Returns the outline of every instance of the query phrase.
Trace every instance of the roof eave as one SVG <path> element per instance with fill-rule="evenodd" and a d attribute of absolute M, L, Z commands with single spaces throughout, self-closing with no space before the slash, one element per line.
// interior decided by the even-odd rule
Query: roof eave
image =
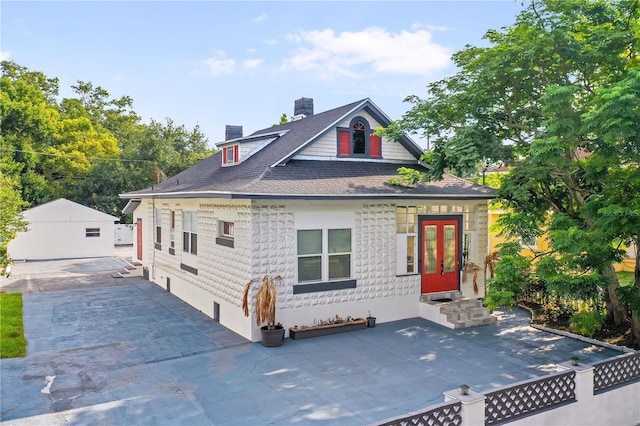
<path fill-rule="evenodd" d="M 325 200 L 330 199 L 334 200 L 357 199 L 420 199 L 427 200 L 431 199 L 436 200 L 450 199 L 463 200 L 487 200 L 494 199 L 496 195 L 490 194 L 411 194 L 407 193 L 391 194 L 377 194 L 373 193 L 365 194 L 298 194 L 276 193 L 271 194 L 259 193 L 219 191 L 189 191 L 187 192 L 165 192 L 138 194 L 121 194 L 121 198 L 133 198 L 131 199 L 154 198 L 166 199 L 175 198 L 181 199 L 188 198 L 213 198 L 236 199 L 289 199 L 312 200 Z"/>
<path fill-rule="evenodd" d="M 216 147 L 223 147 L 229 145 L 237 144 L 245 142 L 249 142 L 264 139 L 281 137 L 290 131 L 291 130 L 287 129 L 282 130 L 273 132 L 256 135 L 251 135 L 239 138 L 232 139 L 216 143 Z"/>

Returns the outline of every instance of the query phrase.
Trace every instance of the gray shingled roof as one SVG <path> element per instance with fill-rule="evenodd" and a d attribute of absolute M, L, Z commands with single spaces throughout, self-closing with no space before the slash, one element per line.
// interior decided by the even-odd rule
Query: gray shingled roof
<path fill-rule="evenodd" d="M 351 197 L 374 198 L 395 198 L 400 196 L 426 198 L 493 198 L 494 194 L 492 190 L 446 174 L 441 181 L 420 184 L 413 187 L 396 186 L 389 183 L 390 179 L 397 177 L 397 169 L 403 166 L 423 170 L 427 169 L 417 163 L 407 164 L 394 164 L 375 161 L 328 161 L 294 160 L 294 155 L 319 136 L 334 130 L 335 125 L 354 110 L 365 109 L 380 122 L 387 124 L 388 120 L 367 98 L 341 107 L 284 124 L 257 131 L 247 137 L 288 130 L 287 132 L 238 165 L 229 167 L 221 167 L 221 151 L 201 161 L 192 167 L 152 187 L 123 194 L 123 198 L 146 198 L 150 197 L 169 198 L 214 197 L 255 198 L 334 198 Z M 399 142 L 418 159 L 420 154 L 420 148 L 407 138 Z"/>

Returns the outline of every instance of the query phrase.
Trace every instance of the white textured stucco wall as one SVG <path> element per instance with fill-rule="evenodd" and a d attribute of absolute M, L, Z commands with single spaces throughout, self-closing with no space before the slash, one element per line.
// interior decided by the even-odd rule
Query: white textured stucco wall
<path fill-rule="evenodd" d="M 396 276 L 396 205 L 415 205 L 415 202 L 370 202 L 289 201 L 255 202 L 235 200 L 200 199 L 196 200 L 144 200 L 135 213 L 143 216 L 144 266 L 155 265 L 150 271 L 150 279 L 165 288 L 169 277 L 171 292 L 207 315 L 214 317 L 214 302 L 219 306 L 219 319 L 221 324 L 253 341 L 260 340 L 259 328 L 241 313 L 241 299 L 244 286 L 250 279 L 260 280 L 265 274 L 282 275 L 286 284 L 279 290 L 277 320 L 286 327 L 312 324 L 314 319 L 327 319 L 336 315 L 358 317 L 364 317 L 370 312 L 383 322 L 419 316 L 420 274 Z M 294 294 L 293 287 L 297 282 L 296 223 L 309 223 L 318 228 L 335 228 L 338 217 L 352 228 L 352 276 L 356 281 L 356 288 L 300 294 Z M 198 211 L 198 255 L 196 259 L 182 254 L 182 211 Z M 486 204 L 471 209 L 476 218 L 476 229 L 469 231 L 471 235 L 470 260 L 486 256 Z M 215 244 L 220 220 L 234 222 L 235 232 L 234 247 Z M 154 248 L 154 208 L 162 208 L 162 245 L 160 250 Z M 168 253 L 170 210 L 176 211 L 175 254 Z M 197 268 L 197 274 L 184 270 L 182 264 Z M 462 287 L 468 292 L 471 285 L 471 280 Z"/>

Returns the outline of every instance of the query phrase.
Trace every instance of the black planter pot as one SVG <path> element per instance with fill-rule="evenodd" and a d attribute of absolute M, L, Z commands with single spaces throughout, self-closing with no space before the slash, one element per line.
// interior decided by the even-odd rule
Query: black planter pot
<path fill-rule="evenodd" d="M 266 326 L 261 327 L 262 341 L 262 345 L 266 347 L 276 347 L 282 345 L 284 338 L 285 330 L 283 326 L 277 326 L 272 330 L 268 330 L 268 327 Z"/>
<path fill-rule="evenodd" d="M 371 328 L 374 327 L 375 327 L 376 319 L 376 317 L 367 317 L 367 327 Z"/>

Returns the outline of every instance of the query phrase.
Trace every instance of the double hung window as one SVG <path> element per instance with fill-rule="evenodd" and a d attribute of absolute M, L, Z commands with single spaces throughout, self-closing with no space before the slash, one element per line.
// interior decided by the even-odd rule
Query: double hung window
<path fill-rule="evenodd" d="M 397 275 L 414 274 L 418 272 L 417 267 L 417 251 L 418 231 L 416 222 L 417 220 L 417 211 L 416 207 L 402 207 L 398 206 L 396 210 L 397 236 L 396 239 L 397 256 L 396 263 L 396 271 Z"/>
<path fill-rule="evenodd" d="M 193 212 L 185 211 L 183 214 L 183 252 L 192 254 L 197 256 L 197 212 Z"/>
<path fill-rule="evenodd" d="M 298 279 L 298 283 L 305 283 L 344 280 L 351 278 L 352 256 L 352 231 L 348 229 L 321 229 L 297 230 Z"/>
<path fill-rule="evenodd" d="M 175 254 L 175 211 L 171 209 L 170 214 L 170 238 L 169 253 L 171 254 Z"/>
<path fill-rule="evenodd" d="M 156 249 L 160 250 L 161 248 L 162 225 L 162 209 L 158 208 L 156 209 L 155 210 L 155 228 L 154 243 Z"/>
<path fill-rule="evenodd" d="M 224 147 L 222 150 L 222 161 L 223 165 L 231 165 L 239 163 L 239 145 L 231 145 L 233 146 Z"/>

